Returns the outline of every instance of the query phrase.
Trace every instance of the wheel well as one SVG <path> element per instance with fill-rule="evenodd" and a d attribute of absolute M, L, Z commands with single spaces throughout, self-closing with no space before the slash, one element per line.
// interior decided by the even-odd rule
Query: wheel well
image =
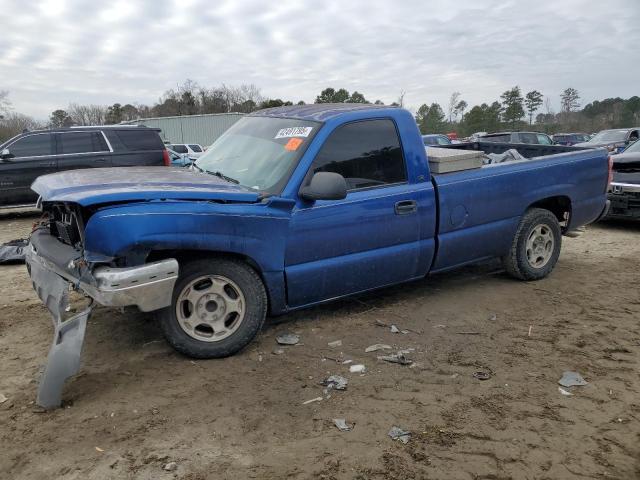
<path fill-rule="evenodd" d="M 553 213 L 564 228 L 567 225 L 571 214 L 571 201 L 569 197 L 565 196 L 554 196 L 539 200 L 529 206 L 528 209 L 535 208 L 540 208 L 545 209 Z"/>
<path fill-rule="evenodd" d="M 226 252 L 222 252 L 202 250 L 151 250 L 146 257 L 146 263 L 157 261 L 169 258 L 175 258 L 179 264 L 185 262 L 210 257 L 234 259 L 239 260 L 249 265 L 258 275 L 263 283 L 267 295 L 268 307 L 271 303 L 270 293 L 259 265 L 250 257 L 240 254 Z"/>

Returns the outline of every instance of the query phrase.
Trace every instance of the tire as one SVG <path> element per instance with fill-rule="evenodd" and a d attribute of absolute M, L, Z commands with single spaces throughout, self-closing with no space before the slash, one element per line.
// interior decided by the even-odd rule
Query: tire
<path fill-rule="evenodd" d="M 163 334 L 170 345 L 179 352 L 190 357 L 201 359 L 226 357 L 235 354 L 249 344 L 259 332 L 266 318 L 267 306 L 267 298 L 265 288 L 258 274 L 244 262 L 232 259 L 213 258 L 187 262 L 180 266 L 180 273 L 174 288 L 171 306 L 159 311 L 157 315 Z"/>
<path fill-rule="evenodd" d="M 537 280 L 547 277 L 555 267 L 560 254 L 562 237 L 560 225 L 555 215 L 548 210 L 537 208 L 533 208 L 526 211 L 519 224 L 512 243 L 509 253 L 502 259 L 504 267 L 509 274 L 515 278 L 528 281 Z"/>

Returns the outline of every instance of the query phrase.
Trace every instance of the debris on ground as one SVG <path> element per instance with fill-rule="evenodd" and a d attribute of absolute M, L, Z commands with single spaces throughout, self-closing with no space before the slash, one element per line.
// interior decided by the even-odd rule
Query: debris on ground
<path fill-rule="evenodd" d="M 558 383 L 564 387 L 581 386 L 587 385 L 588 383 L 579 373 L 571 371 L 565 371 L 562 376 Z"/>
<path fill-rule="evenodd" d="M 379 350 L 389 350 L 393 348 L 389 345 L 383 344 L 375 344 L 366 348 L 365 351 L 367 353 L 373 352 Z"/>
<path fill-rule="evenodd" d="M 389 328 L 391 331 L 391 333 L 401 333 L 403 334 L 412 333 L 420 335 L 424 332 L 408 329 L 407 328 L 403 329 L 399 328 L 397 325 L 393 324 L 388 324 L 383 322 L 379 320 L 375 320 L 375 325 L 380 327 Z"/>
<path fill-rule="evenodd" d="M 16 239 L 0 245 L 0 263 L 16 263 L 25 261 L 25 249 L 28 244 L 28 239 Z"/>
<path fill-rule="evenodd" d="M 328 342 L 328 346 L 333 348 L 334 347 L 338 347 L 342 346 L 342 340 L 335 340 L 337 341 Z"/>
<path fill-rule="evenodd" d="M 275 348 L 272 352 L 273 355 L 280 355 L 284 353 L 284 350 L 280 348 L 276 349 Z"/>
<path fill-rule="evenodd" d="M 411 434 L 410 432 L 402 430 L 402 429 L 394 425 L 388 432 L 388 436 L 395 440 L 400 440 L 403 444 L 407 444 L 410 438 Z"/>
<path fill-rule="evenodd" d="M 0 404 L 1 404 L 7 401 L 8 399 L 4 394 L 0 393 Z"/>
<path fill-rule="evenodd" d="M 299 343 L 300 339 L 299 335 L 290 333 L 285 333 L 276 337 L 276 340 L 278 344 L 285 345 L 295 345 Z"/>
<path fill-rule="evenodd" d="M 462 331 L 460 332 L 456 332 L 457 334 L 462 335 L 479 335 L 482 333 L 475 331 Z"/>
<path fill-rule="evenodd" d="M 163 470 L 170 472 L 174 471 L 176 470 L 178 466 L 176 462 L 168 462 L 163 466 Z"/>
<path fill-rule="evenodd" d="M 334 425 L 341 431 L 350 431 L 353 429 L 353 425 L 349 425 L 346 423 L 346 419 L 333 419 Z"/>
<path fill-rule="evenodd" d="M 347 385 L 349 380 L 341 376 L 337 375 L 331 375 L 326 379 L 321 382 L 321 385 L 327 387 L 327 390 L 333 389 L 338 390 L 346 390 Z"/>
<path fill-rule="evenodd" d="M 342 364 L 351 364 L 353 361 L 354 360 L 348 359 L 343 361 L 342 360 Z"/>
<path fill-rule="evenodd" d="M 471 375 L 475 378 L 479 380 L 487 380 L 491 378 L 492 374 L 491 372 L 487 371 L 476 371 Z"/>
<path fill-rule="evenodd" d="M 96 446 L 97 447 L 94 447 L 96 451 L 101 453 L 104 452 L 104 449 L 101 448 Z"/>
<path fill-rule="evenodd" d="M 490 321 L 496 321 L 497 319 L 497 315 L 495 314 L 491 314 L 488 319 Z"/>
<path fill-rule="evenodd" d="M 306 401 L 302 403 L 302 405 L 306 405 L 311 403 L 318 402 L 322 401 L 324 399 L 321 397 L 317 397 Z"/>
<path fill-rule="evenodd" d="M 409 359 L 402 353 L 396 353 L 398 354 L 393 354 L 385 356 L 377 356 L 378 360 L 381 360 L 392 363 L 396 363 L 402 365 L 409 365 L 413 363 L 413 361 Z"/>
<path fill-rule="evenodd" d="M 366 369 L 365 365 L 361 364 L 353 364 L 355 365 L 351 365 L 349 369 L 350 373 L 363 373 L 367 370 Z"/>
<path fill-rule="evenodd" d="M 565 396 L 571 396 L 574 395 L 570 392 L 566 390 L 561 387 L 558 387 L 559 393 L 560 393 Z"/>

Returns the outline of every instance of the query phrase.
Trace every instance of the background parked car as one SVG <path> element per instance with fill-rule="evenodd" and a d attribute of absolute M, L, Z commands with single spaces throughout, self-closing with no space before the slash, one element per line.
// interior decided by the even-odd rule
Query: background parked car
<path fill-rule="evenodd" d="M 171 166 L 184 167 L 190 166 L 197 159 L 190 157 L 188 153 L 181 154 L 174 151 L 169 148 L 167 148 L 168 153 L 170 158 Z"/>
<path fill-rule="evenodd" d="M 446 135 L 440 134 L 429 134 L 425 135 L 422 135 L 423 142 L 425 146 L 444 145 L 448 145 L 452 144 L 451 140 Z"/>
<path fill-rule="evenodd" d="M 202 146 L 198 144 L 172 144 L 168 147 L 172 150 L 180 154 L 188 154 L 190 158 L 198 159 L 204 152 L 204 150 Z"/>
<path fill-rule="evenodd" d="M 553 135 L 552 139 L 555 144 L 563 145 L 567 145 L 569 146 L 584 142 L 588 142 L 591 138 L 591 135 L 586 133 L 559 133 Z"/>
<path fill-rule="evenodd" d="M 628 146 L 623 153 L 611 157 L 613 160 L 613 180 L 610 186 L 609 193 L 609 199 L 611 202 L 611 207 L 608 213 L 608 218 L 624 218 L 640 220 L 640 140 Z"/>
<path fill-rule="evenodd" d="M 84 168 L 128 166 L 157 166 L 170 164 L 169 156 L 159 135 L 159 130 L 150 128 L 134 126 L 118 126 L 116 127 L 84 127 L 29 131 L 12 138 L 0 146 L 0 207 L 36 204 L 37 196 L 29 187 L 38 176 L 60 171 Z"/>
<path fill-rule="evenodd" d="M 606 147 L 610 151 L 614 153 L 620 153 L 630 144 L 636 141 L 640 138 L 640 127 L 633 128 L 615 129 L 603 130 L 599 132 L 587 142 L 576 144 L 578 146 L 589 147 L 593 148 L 600 147 Z"/>
<path fill-rule="evenodd" d="M 507 143 L 541 144 L 544 145 L 553 145 L 553 140 L 547 134 L 536 132 L 500 132 L 496 133 L 491 133 L 479 136 L 476 140 L 484 142 Z"/>

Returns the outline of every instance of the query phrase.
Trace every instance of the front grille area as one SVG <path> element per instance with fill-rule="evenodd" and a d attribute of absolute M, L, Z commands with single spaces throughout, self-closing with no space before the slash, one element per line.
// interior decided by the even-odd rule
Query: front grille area
<path fill-rule="evenodd" d="M 50 233 L 64 243 L 76 247 L 82 247 L 83 231 L 84 229 L 82 219 L 79 213 L 78 207 L 74 205 L 64 204 L 53 204 L 48 206 L 47 211 L 49 221 Z"/>

